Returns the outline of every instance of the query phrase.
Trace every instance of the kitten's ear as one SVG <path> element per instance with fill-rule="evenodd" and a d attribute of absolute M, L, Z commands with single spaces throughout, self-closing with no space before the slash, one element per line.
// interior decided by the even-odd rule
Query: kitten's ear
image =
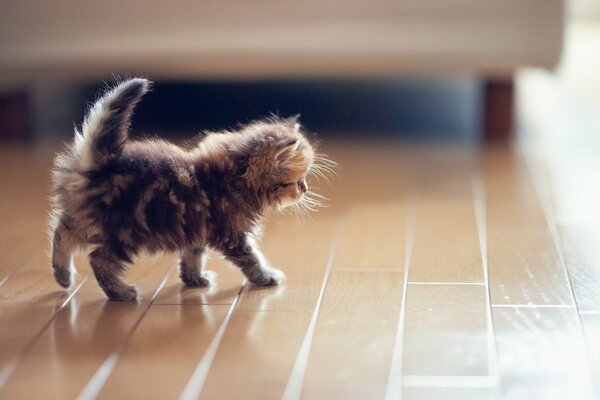
<path fill-rule="evenodd" d="M 301 125 L 299 122 L 300 114 L 297 114 L 287 118 L 286 121 L 288 123 L 294 127 L 295 132 L 299 132 L 301 127 Z"/>
<path fill-rule="evenodd" d="M 299 145 L 299 141 L 295 138 L 291 138 L 281 142 L 277 148 L 275 152 L 275 158 L 278 162 L 283 158 L 289 153 L 296 151 Z"/>

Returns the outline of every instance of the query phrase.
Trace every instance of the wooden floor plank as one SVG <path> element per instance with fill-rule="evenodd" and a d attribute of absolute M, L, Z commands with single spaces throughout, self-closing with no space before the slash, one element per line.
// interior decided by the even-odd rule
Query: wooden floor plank
<path fill-rule="evenodd" d="M 8 363 L 24 351 L 53 318 L 55 314 L 69 299 L 74 290 L 78 290 L 81 282 L 89 275 L 85 270 L 78 276 L 70 290 L 65 291 L 54 281 L 48 259 L 46 251 L 38 248 L 30 260 L 23 266 L 16 271 L 12 275 L 0 289 L 0 344 L 0 369 L 5 368 Z"/>
<path fill-rule="evenodd" d="M 127 344 L 116 365 L 115 369 L 100 392 L 100 398 L 114 398 L 126 393 L 129 398 L 175 398 L 181 394 L 234 301 L 238 296 L 243 282 L 241 272 L 227 265 L 222 259 L 212 260 L 211 264 L 221 268 L 218 281 L 209 288 L 187 288 L 181 282 L 176 272 L 172 274 Z M 148 363 L 146 358 L 153 348 L 158 357 L 168 354 L 168 362 L 157 361 Z M 152 381 L 151 385 L 147 384 L 148 380 Z M 164 331 L 164 335 L 156 334 Z"/>
<path fill-rule="evenodd" d="M 501 394 L 497 388 L 462 388 L 440 387 L 407 387 L 403 389 L 403 398 L 409 400 L 438 400 L 442 399 L 447 400 L 496 400 L 501 399 Z"/>
<path fill-rule="evenodd" d="M 138 285 L 143 296 L 139 303 L 106 303 L 85 261 L 78 258 L 80 290 L 71 297 L 54 282 L 47 255 L 46 218 L 51 153 L 0 148 L 0 187 L 12 188 L 0 196 L 0 315 L 0 379 L 10 369 L 7 382 L 0 389 L 0 398 L 75 398 L 103 365 L 109 365 L 107 380 L 94 380 L 100 398 L 178 398 L 218 333 L 224 332 L 209 367 L 200 395 L 204 398 L 281 398 L 292 375 L 301 381 L 302 398 L 382 398 L 386 393 L 391 366 L 400 360 L 399 391 L 405 399 L 461 398 L 494 399 L 535 398 L 593 398 L 593 382 L 600 369 L 598 296 L 600 285 L 596 271 L 598 230 L 590 226 L 565 226 L 560 231 L 567 264 L 581 316 L 577 314 L 569 284 L 536 189 L 521 158 L 507 148 L 481 152 L 486 204 L 480 226 L 487 235 L 490 287 L 502 381 L 492 373 L 484 280 L 471 191 L 471 178 L 478 173 L 478 150 L 455 147 L 397 145 L 392 142 L 342 141 L 327 149 L 340 164 L 334 186 L 310 181 L 331 199 L 329 208 L 296 223 L 294 216 L 269 215 L 262 245 L 266 257 L 289 277 L 281 287 L 261 288 L 246 286 L 237 298 L 244 276 L 215 255 L 207 267 L 219 275 L 216 285 L 202 289 L 185 288 L 177 277 L 175 256 L 140 259 L 126 279 Z M 406 255 L 411 254 L 408 290 L 403 294 Z M 172 272 L 152 306 L 148 307 L 151 297 L 168 273 Z M 413 240 L 408 221 L 414 222 L 414 249 L 408 254 L 404 246 Z M 299 360 L 306 356 L 306 370 L 295 371 Z M 404 294 L 407 300 L 404 318 L 401 309 Z M 103 364 L 113 354 L 115 364 Z"/>
<path fill-rule="evenodd" d="M 317 183 L 320 192 L 331 200 L 327 203 L 335 209 L 324 209 L 325 212 L 344 210 L 348 206 L 366 203 L 394 203 L 400 198 L 405 198 L 408 191 L 412 186 L 414 161 L 420 151 L 411 146 L 406 147 L 396 140 L 387 140 L 382 138 L 378 141 L 364 140 L 327 140 L 325 150 L 338 165 L 331 186 L 324 182 Z"/>
<path fill-rule="evenodd" d="M 200 397 L 202 399 L 234 399 L 238 398 L 251 399 L 281 399 L 311 317 L 311 313 L 307 311 L 236 311 L 233 315 L 213 363 Z"/>
<path fill-rule="evenodd" d="M 561 241 L 566 265 L 569 271 L 577 304 L 580 311 L 600 311 L 600 227 L 565 226 L 560 228 Z"/>
<path fill-rule="evenodd" d="M 36 222 L 32 222 L 30 218 L 24 216 L 20 220 L 8 223 L 3 222 L 0 228 L 0 253 L 2 257 L 0 264 L 0 287 L 14 271 L 29 262 L 34 254 L 38 251 L 42 251 L 46 250 L 48 246 L 47 235 L 39 229 L 35 228 Z M 34 221 L 39 217 L 33 217 Z"/>
<path fill-rule="evenodd" d="M 159 305 L 180 305 L 216 304 L 227 305 L 232 304 L 239 292 L 241 286 L 245 278 L 240 270 L 234 267 L 224 260 L 220 255 L 215 252 L 211 252 L 211 257 L 207 264 L 206 270 L 214 272 L 216 278 L 209 287 L 203 288 L 192 288 L 184 285 L 179 277 L 178 273 L 172 274 L 159 294 L 154 304 Z"/>
<path fill-rule="evenodd" d="M 541 205 L 527 171 L 521 159 L 505 150 L 493 150 L 486 153 L 484 162 L 487 199 L 487 216 L 490 290 L 492 304 L 517 304 L 562 305 L 572 304 L 572 295 L 567 276 L 561 263 Z"/>
<path fill-rule="evenodd" d="M 467 191 L 464 199 L 455 200 L 442 198 L 428 199 L 419 198 L 415 228 L 414 248 L 412 255 L 409 282 L 441 282 L 484 283 L 483 271 L 475 218 L 474 207 L 470 191 Z"/>
<path fill-rule="evenodd" d="M 325 217 L 316 219 L 313 223 L 307 222 L 303 225 L 295 226 L 291 224 L 289 218 L 271 219 L 265 230 L 267 232 L 263 241 L 263 252 L 272 265 L 284 271 L 287 277 L 282 286 L 272 288 L 258 287 L 250 285 L 244 288 L 236 308 L 240 310 L 253 311 L 311 311 L 315 306 L 319 293 L 319 289 L 324 277 L 334 238 L 337 233 L 338 218 Z"/>
<path fill-rule="evenodd" d="M 479 285 L 409 285 L 407 295 L 406 315 L 404 329 L 404 352 L 403 375 L 430 376 L 485 376 L 489 374 L 488 365 L 488 344 L 487 340 L 485 288 Z"/>
<path fill-rule="evenodd" d="M 595 313 L 593 314 L 583 314 L 581 317 L 583 324 L 589 358 L 591 362 L 592 375 L 594 378 L 596 396 L 600 396 L 600 340 L 597 338 L 600 338 L 600 313 Z"/>
<path fill-rule="evenodd" d="M 478 166 L 474 151 L 464 148 L 447 147 L 427 149 L 416 160 L 418 167 L 415 188 L 417 208 L 416 213 L 414 245 L 411 260 L 409 282 L 454 282 L 483 283 L 483 272 L 476 226 L 472 190 L 472 180 Z"/>
<path fill-rule="evenodd" d="M 22 148 L 7 147 L 1 146 L 0 151 L 0 222 L 0 253 L 3 257 L 0 261 L 0 286 L 18 268 L 30 262 L 33 254 L 39 249 L 40 252 L 48 250 L 47 219 L 47 211 L 49 207 L 48 193 L 50 160 L 48 151 L 44 151 L 39 154 Z"/>
<path fill-rule="evenodd" d="M 118 398 L 155 398 L 159 399 L 178 398 L 230 307 L 223 305 L 187 305 L 153 305 L 145 316 L 128 342 L 126 349 L 120 357 L 115 368 L 99 394 L 99 398 L 113 399 Z"/>
<path fill-rule="evenodd" d="M 322 280 L 332 243 L 335 225 L 333 219 L 296 228 L 285 223 L 290 219 L 280 218 L 273 220 L 264 240 L 264 251 L 276 266 L 279 260 L 286 263 L 290 286 L 265 288 L 251 287 L 243 291 L 223 338 L 221 348 L 217 353 L 205 387 L 201 393 L 209 398 L 223 398 L 235 393 L 248 395 L 244 386 L 226 384 L 233 376 L 238 382 L 243 375 L 249 382 L 270 378 L 270 391 L 257 393 L 257 398 L 272 393 L 274 397 L 280 396 L 285 387 L 286 379 L 290 372 L 315 301 L 306 290 L 302 293 L 302 284 L 304 289 L 313 287 L 312 280 Z M 166 304 L 186 304 L 181 306 L 171 305 L 173 311 L 198 304 L 230 304 L 239 291 L 242 280 L 241 272 L 228 266 L 221 260 L 211 260 L 220 276 L 225 272 L 225 285 L 200 290 L 196 297 L 190 297 L 193 290 L 182 289 L 175 276 L 171 276 L 163 294 L 147 315 L 152 316 L 155 307 L 167 307 Z M 152 326 L 142 322 L 138 332 L 133 336 L 123 357 L 117 366 L 119 376 L 110 379 L 103 393 L 108 398 L 119 391 L 119 387 L 125 383 L 132 363 L 137 359 L 136 349 L 145 346 L 148 337 L 152 337 Z M 180 362 L 182 374 L 189 378 L 207 345 L 210 335 L 205 331 L 195 342 L 192 337 L 187 343 L 195 350 L 188 354 L 181 343 L 163 344 L 163 350 L 174 354 Z M 157 368 L 138 365 L 133 376 L 134 380 L 154 375 L 155 385 L 163 386 L 163 392 L 173 394 L 184 387 L 168 380 L 169 374 L 161 374 Z M 292 342 L 289 334 L 276 340 L 270 332 L 288 331 L 290 326 L 295 327 L 293 333 L 297 340 Z M 264 363 L 257 361 L 257 351 L 265 346 Z M 129 393 L 146 394 L 145 388 L 128 389 Z M 269 349 L 277 350 L 268 359 Z M 272 365 L 272 359 L 280 361 L 278 365 Z M 180 290 L 179 298 L 172 292 Z M 257 332 L 256 336 L 248 337 L 251 332 Z M 232 348 L 237 357 L 231 358 Z M 306 294 L 300 298 L 297 294 Z M 257 369 L 257 364 L 264 368 Z M 207 331 L 214 333 L 214 329 Z"/>
<path fill-rule="evenodd" d="M 18 396 L 35 397 L 41 384 L 44 388 L 44 397 L 50 399 L 73 398 L 79 394 L 107 358 L 121 346 L 146 310 L 153 295 L 167 274 L 175 268 L 172 257 L 140 258 L 124 279 L 136 285 L 140 294 L 140 302 L 108 302 L 93 278 L 88 279 L 80 291 L 76 293 L 69 306 L 59 311 L 55 319 L 36 341 L 0 392 L 1 396 L 12 398 Z M 27 315 L 21 317 L 26 320 Z"/>
<path fill-rule="evenodd" d="M 490 286 L 493 304 L 538 305 L 573 305 L 568 279 L 562 266 L 552 238 L 546 228 L 490 232 L 489 258 L 490 270 Z"/>
<path fill-rule="evenodd" d="M 273 264 L 287 272 L 287 282 L 276 288 L 244 287 L 213 363 L 204 388 L 201 393 L 201 398 L 281 398 L 311 319 L 312 311 L 316 307 L 320 288 L 325 277 L 334 247 L 335 236 L 339 234 L 337 218 L 325 216 L 303 226 L 292 226 L 285 217 L 272 218 L 267 226 L 264 241 L 264 252 Z M 265 384 L 258 390 L 249 392 L 248 387 L 257 388 L 256 383 Z"/>
<path fill-rule="evenodd" d="M 383 398 L 386 392 L 389 370 L 392 360 L 401 301 L 403 294 L 403 271 L 334 271 L 329 278 L 318 318 L 301 397 L 310 399 L 325 398 Z"/>
<path fill-rule="evenodd" d="M 584 341 L 577 321 L 578 317 L 575 308 L 502 307 L 493 309 L 493 317 L 495 327 L 499 362 L 505 399 L 594 399 Z"/>
<path fill-rule="evenodd" d="M 405 257 L 404 244 L 406 240 L 407 206 L 398 202 L 393 203 L 366 203 L 350 207 L 345 218 L 344 230 L 333 268 L 335 270 L 359 270 L 363 269 L 378 270 L 393 270 L 402 271 Z"/>

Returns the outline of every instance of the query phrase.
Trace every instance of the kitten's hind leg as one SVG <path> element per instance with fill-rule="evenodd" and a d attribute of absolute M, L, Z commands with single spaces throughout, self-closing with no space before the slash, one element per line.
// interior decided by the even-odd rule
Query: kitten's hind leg
<path fill-rule="evenodd" d="M 78 246 L 78 242 L 76 236 L 62 218 L 53 232 L 52 245 L 52 266 L 55 279 L 62 287 L 67 288 L 71 286 L 74 273 L 74 269 L 72 261 L 74 251 L 75 251 Z"/>
<path fill-rule="evenodd" d="M 137 290 L 132 286 L 128 285 L 121 280 L 119 276 L 125 271 L 125 265 L 123 261 L 118 258 L 110 248 L 106 247 L 100 247 L 89 254 L 90 263 L 98 283 L 109 299 L 122 301 L 135 300 L 137 297 Z"/>
<path fill-rule="evenodd" d="M 210 271 L 203 271 L 206 262 L 207 256 L 205 247 L 197 247 L 195 248 L 187 249 L 182 252 L 179 263 L 180 269 L 180 278 L 187 286 L 198 287 L 205 287 L 210 285 L 213 275 Z"/>

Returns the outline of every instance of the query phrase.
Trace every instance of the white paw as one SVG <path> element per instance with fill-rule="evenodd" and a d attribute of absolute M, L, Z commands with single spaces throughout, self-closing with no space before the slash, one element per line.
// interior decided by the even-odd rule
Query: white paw
<path fill-rule="evenodd" d="M 216 282 L 216 274 L 212 271 L 204 271 L 198 276 L 182 276 L 182 279 L 187 286 L 196 287 L 208 287 Z"/>
<path fill-rule="evenodd" d="M 285 281 L 286 277 L 285 273 L 282 271 L 278 269 L 273 268 L 269 268 L 269 273 L 271 277 L 275 282 L 275 284 L 279 285 L 283 283 Z"/>
<path fill-rule="evenodd" d="M 285 274 L 281 271 L 277 269 L 271 268 L 262 268 L 259 270 L 255 270 L 251 272 L 248 276 L 249 281 L 254 284 L 260 286 L 265 286 L 278 285 L 282 283 L 285 279 Z"/>

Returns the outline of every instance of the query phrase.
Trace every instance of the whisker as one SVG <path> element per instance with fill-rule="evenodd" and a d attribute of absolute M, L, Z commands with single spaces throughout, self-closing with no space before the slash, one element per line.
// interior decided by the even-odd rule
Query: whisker
<path fill-rule="evenodd" d="M 316 169 L 312 169 L 309 171 L 309 175 L 314 176 L 320 181 L 322 179 L 327 183 L 330 185 L 331 185 L 331 179 L 324 173 L 320 170 Z"/>
<path fill-rule="evenodd" d="M 313 224 L 317 224 L 316 223 L 312 216 L 307 208 L 306 204 L 305 204 L 301 202 L 299 204 L 301 209 L 304 216 L 308 217 L 308 219 L 310 219 Z"/>
<path fill-rule="evenodd" d="M 326 164 L 328 164 L 332 166 L 338 166 L 338 163 L 334 161 L 327 155 L 323 153 L 317 153 L 314 158 L 317 160 L 321 161 Z"/>
<path fill-rule="evenodd" d="M 315 207 L 322 207 L 323 205 L 322 203 L 313 199 L 310 199 L 308 198 L 304 200 L 304 204 L 305 203 L 308 205 Z"/>
<path fill-rule="evenodd" d="M 323 168 L 327 168 L 331 170 L 335 170 L 340 168 L 338 166 L 337 164 L 332 164 L 328 163 L 323 160 L 319 159 L 315 159 L 315 160 L 314 164 L 319 166 Z"/>
<path fill-rule="evenodd" d="M 328 167 L 314 163 L 308 173 L 314 176 L 319 180 L 323 179 L 322 180 L 326 182 L 329 186 L 332 186 L 332 178 L 338 174 L 334 170 Z"/>
<path fill-rule="evenodd" d="M 327 166 L 317 164 L 313 164 L 312 168 L 313 168 L 322 172 L 329 174 L 333 176 L 337 176 L 337 171 Z"/>
<path fill-rule="evenodd" d="M 320 199 L 324 200 L 328 200 L 330 199 L 325 196 L 310 190 L 305 194 L 308 194 L 310 196 L 314 196 Z"/>

